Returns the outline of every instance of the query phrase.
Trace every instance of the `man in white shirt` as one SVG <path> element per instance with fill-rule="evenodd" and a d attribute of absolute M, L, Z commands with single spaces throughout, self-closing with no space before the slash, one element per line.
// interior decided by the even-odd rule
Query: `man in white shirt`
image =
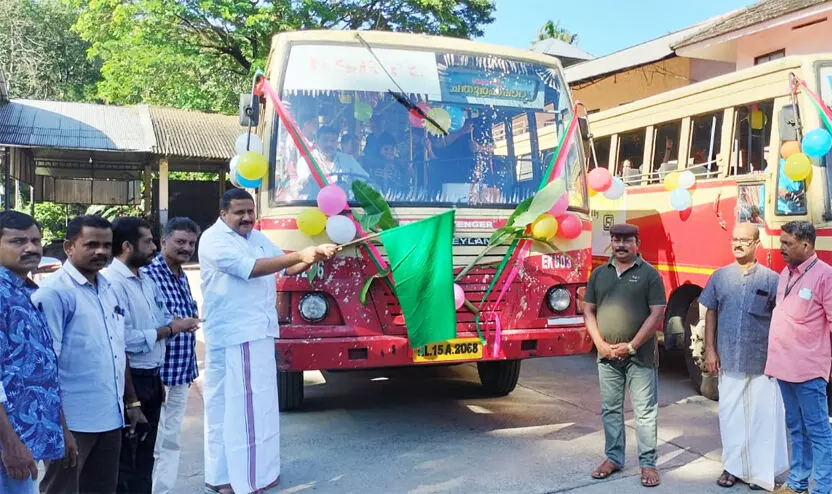
<path fill-rule="evenodd" d="M 125 345 L 138 404 L 149 423 L 137 438 L 127 431 L 122 440 L 119 473 L 119 493 L 131 493 L 142 494 L 151 492 L 154 451 L 164 392 L 160 371 L 165 358 L 165 340 L 180 333 L 195 331 L 199 321 L 194 318 L 176 318 L 167 311 L 163 294 L 150 277 L 138 269 L 149 264 L 156 250 L 149 224 L 145 220 L 135 217 L 122 217 L 113 222 L 113 259 L 111 265 L 102 272 L 113 287 L 120 299 L 125 310 Z"/>
<path fill-rule="evenodd" d="M 338 132 L 333 126 L 323 126 L 318 130 L 317 139 L 317 149 L 312 150 L 312 154 L 329 182 L 338 185 L 351 195 L 351 185 L 354 180 L 368 181 L 369 175 L 352 155 L 339 151 Z M 307 199 L 315 199 L 319 190 L 317 183 L 313 180 L 307 163 L 301 158 L 298 164 L 298 179 L 302 184 L 302 192 L 301 197 Z"/>
<path fill-rule="evenodd" d="M 331 258 L 339 250 L 333 245 L 323 245 L 285 254 L 252 226 L 256 218 L 254 199 L 244 189 L 231 189 L 223 195 L 220 219 L 203 233 L 199 247 L 199 258 L 204 298 L 206 361 L 204 377 L 205 441 L 205 482 L 207 487 L 221 493 L 248 493 L 278 485 L 280 472 L 277 379 L 274 340 L 278 335 L 276 304 L 276 273 L 299 274 L 317 262 Z"/>

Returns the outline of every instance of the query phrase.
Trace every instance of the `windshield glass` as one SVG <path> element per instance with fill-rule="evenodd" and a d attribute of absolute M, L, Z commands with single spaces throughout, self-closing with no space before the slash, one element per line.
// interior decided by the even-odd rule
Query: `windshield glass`
<path fill-rule="evenodd" d="M 557 69 L 485 55 L 469 55 L 351 46 L 315 45 L 293 45 L 285 71 L 280 93 L 328 179 L 349 191 L 352 180 L 368 181 L 392 204 L 410 204 L 490 206 L 512 206 L 534 194 L 559 136 L 568 124 L 572 113 L 566 86 Z M 318 188 L 282 121 L 273 130 L 271 200 L 274 205 L 315 200 Z M 586 192 L 581 154 L 575 138 L 563 176 L 570 185 L 570 206 L 586 209 Z M 391 92 L 420 107 L 432 122 L 396 99 Z M 546 146 L 538 141 L 545 134 Z"/>

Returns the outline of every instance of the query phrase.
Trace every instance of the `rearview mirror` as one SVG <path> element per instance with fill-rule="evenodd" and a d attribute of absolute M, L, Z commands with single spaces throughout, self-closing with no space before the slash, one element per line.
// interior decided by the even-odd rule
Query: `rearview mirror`
<path fill-rule="evenodd" d="M 260 97 L 249 93 L 240 94 L 239 105 L 239 122 L 242 127 L 257 126 L 259 123 Z"/>

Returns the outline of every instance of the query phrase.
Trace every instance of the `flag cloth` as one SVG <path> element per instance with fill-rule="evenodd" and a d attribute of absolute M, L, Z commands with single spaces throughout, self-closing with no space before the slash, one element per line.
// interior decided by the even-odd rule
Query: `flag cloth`
<path fill-rule="evenodd" d="M 454 338 L 456 334 L 456 312 L 454 298 L 453 254 L 452 250 L 454 227 L 454 211 L 452 210 L 416 222 L 382 231 L 380 237 L 386 251 L 395 284 L 395 289 L 403 314 L 411 347 L 415 349 L 421 346 Z"/>

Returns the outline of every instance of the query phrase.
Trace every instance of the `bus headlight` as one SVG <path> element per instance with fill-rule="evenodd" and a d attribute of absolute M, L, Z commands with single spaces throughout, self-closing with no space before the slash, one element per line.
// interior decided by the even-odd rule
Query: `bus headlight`
<path fill-rule="evenodd" d="M 570 293 L 567 289 L 560 287 L 553 287 L 547 292 L 546 299 L 548 306 L 549 304 L 550 309 L 556 312 L 563 312 L 568 308 L 571 302 L 571 297 Z"/>
<path fill-rule="evenodd" d="M 322 294 L 316 293 L 309 293 L 300 298 L 298 309 L 301 317 L 308 322 L 315 323 L 322 321 L 326 316 L 329 309 L 327 300 Z"/>

